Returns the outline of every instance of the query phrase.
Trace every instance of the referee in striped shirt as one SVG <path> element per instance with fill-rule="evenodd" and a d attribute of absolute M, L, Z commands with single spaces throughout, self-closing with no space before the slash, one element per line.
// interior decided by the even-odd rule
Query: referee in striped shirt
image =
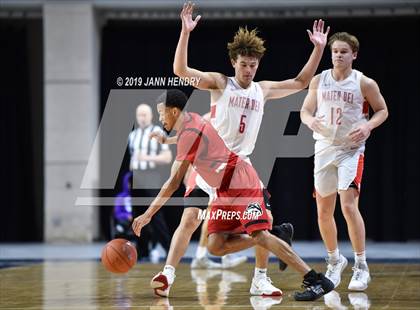
<path fill-rule="evenodd" d="M 170 164 L 172 160 L 172 153 L 167 144 L 159 144 L 156 139 L 152 139 L 148 136 L 153 132 L 163 132 L 162 128 L 152 123 L 153 114 L 151 108 L 148 104 L 142 103 L 136 108 L 136 118 L 138 127 L 129 134 L 128 143 L 130 154 L 130 168 L 133 172 L 133 186 L 134 192 L 137 196 L 146 198 L 155 197 L 157 192 L 162 186 L 163 180 L 158 166 Z M 151 223 L 152 230 L 151 235 L 152 247 L 155 248 L 156 243 L 159 242 L 168 254 L 170 243 L 170 236 L 163 212 L 158 212 Z M 148 255 L 148 240 L 140 240 L 140 251 L 144 256 L 148 256 L 152 259 L 157 254 L 152 252 Z M 145 207 L 133 207 L 134 216 L 139 215 L 145 211 Z"/>

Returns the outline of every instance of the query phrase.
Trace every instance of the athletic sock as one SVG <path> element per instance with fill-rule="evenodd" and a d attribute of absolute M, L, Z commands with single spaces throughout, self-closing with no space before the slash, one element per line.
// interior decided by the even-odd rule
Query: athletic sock
<path fill-rule="evenodd" d="M 355 262 L 355 266 L 358 266 L 367 267 L 366 256 L 366 251 L 361 251 L 363 252 L 357 253 L 355 251 L 354 256 Z"/>
<path fill-rule="evenodd" d="M 337 247 L 336 249 L 332 251 L 328 251 L 328 254 L 329 262 L 333 264 L 338 262 L 340 259 L 340 255 L 339 250 Z"/>
<path fill-rule="evenodd" d="M 259 278 L 263 278 L 267 277 L 267 268 L 255 268 L 254 273 L 254 278 L 258 279 Z"/>
<path fill-rule="evenodd" d="M 169 282 L 173 282 L 173 281 L 175 277 L 175 267 L 174 267 L 170 265 L 165 265 L 162 274 L 163 274 L 167 276 Z"/>

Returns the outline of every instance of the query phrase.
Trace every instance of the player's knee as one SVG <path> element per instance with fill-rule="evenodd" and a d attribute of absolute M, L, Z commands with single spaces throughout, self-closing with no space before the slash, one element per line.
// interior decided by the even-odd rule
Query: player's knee
<path fill-rule="evenodd" d="M 318 216 L 318 220 L 323 221 L 327 221 L 332 219 L 334 215 L 334 212 L 327 208 L 318 208 L 318 213 L 317 211 Z"/>
<path fill-rule="evenodd" d="M 225 252 L 223 248 L 222 248 L 218 245 L 214 245 L 208 244 L 208 250 L 211 255 L 220 256 L 226 255 L 225 254 Z"/>
<path fill-rule="evenodd" d="M 180 225 L 183 231 L 190 231 L 194 232 L 198 227 L 200 225 L 201 221 L 196 213 L 197 212 L 187 212 L 183 214 Z"/>
<path fill-rule="evenodd" d="M 352 217 L 356 215 L 358 211 L 357 207 L 354 204 L 350 203 L 342 203 L 341 206 L 342 211 L 344 216 L 347 217 L 349 216 Z"/>
<path fill-rule="evenodd" d="M 251 236 L 255 243 L 263 247 L 266 247 L 266 245 L 269 235 L 268 231 L 264 230 L 259 230 L 251 233 Z"/>
<path fill-rule="evenodd" d="M 208 240 L 207 247 L 207 248 L 210 254 L 217 256 L 223 256 L 225 253 L 223 246 L 223 240 L 222 240 L 213 235 L 213 239 L 210 235 Z"/>

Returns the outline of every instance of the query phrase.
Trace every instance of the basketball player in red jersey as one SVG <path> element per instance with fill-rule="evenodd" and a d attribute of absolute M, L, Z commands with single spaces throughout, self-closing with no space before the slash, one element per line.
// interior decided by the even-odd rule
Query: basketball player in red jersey
<path fill-rule="evenodd" d="M 208 223 L 209 238 L 208 247 L 212 254 L 219 255 L 236 252 L 253 246 L 258 245 L 273 253 L 303 275 L 303 281 L 304 291 L 295 293 L 294 298 L 299 301 L 310 301 L 315 300 L 332 290 L 335 285 L 321 273 L 317 273 L 306 264 L 292 249 L 287 243 L 268 232 L 271 227 L 265 206 L 259 178 L 254 168 L 236 154 L 228 149 L 223 141 L 211 124 L 201 118 L 198 114 L 183 112 L 187 99 L 184 93 L 178 90 L 169 90 L 159 98 L 157 107 L 163 127 L 168 131 L 175 130 L 178 136 L 177 147 L 177 155 L 171 169 L 171 174 L 159 193 L 145 213 L 135 219 L 132 226 L 135 234 L 139 236 L 143 227 L 149 223 L 152 217 L 166 202 L 180 185 L 190 165 L 194 166 L 200 176 L 211 186 L 217 189 L 217 198 L 212 201 L 211 216 Z M 156 294 L 166 297 L 171 285 L 165 274 L 161 274 L 155 282 L 159 286 L 155 288 Z"/>
<path fill-rule="evenodd" d="M 295 78 L 282 81 L 253 81 L 261 60 L 265 52 L 264 42 L 257 34 L 256 30 L 249 31 L 245 28 L 240 28 L 234 37 L 233 42 L 228 43 L 228 51 L 235 75 L 230 77 L 218 72 L 205 72 L 189 67 L 187 53 L 190 34 L 195 28 L 201 16 L 193 17 L 194 5 L 186 2 L 181 13 L 182 28 L 174 59 L 174 73 L 178 76 L 184 78 L 194 78 L 200 80 L 194 87 L 210 91 L 211 99 L 211 122 L 229 149 L 251 164 L 249 157 L 254 148 L 261 124 L 264 111 L 264 107 L 267 100 L 281 98 L 295 93 L 307 87 L 319 64 L 326 44 L 329 27 L 324 33 L 324 20 L 314 21 L 313 31 L 307 31 L 310 41 L 315 45 L 307 63 Z M 250 290 L 251 295 L 275 295 L 280 290 L 272 285 L 266 273 L 269 253 L 263 248 L 256 246 L 256 266 Z M 289 224 L 283 224 L 279 227 L 279 233 L 288 237 L 293 234 L 293 226 Z M 285 269 L 286 265 L 280 260 L 280 270 Z M 268 210 L 271 219 L 271 212 Z"/>

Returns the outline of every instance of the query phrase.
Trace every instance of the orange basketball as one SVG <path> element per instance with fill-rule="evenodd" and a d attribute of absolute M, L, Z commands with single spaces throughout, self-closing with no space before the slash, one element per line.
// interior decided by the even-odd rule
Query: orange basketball
<path fill-rule="evenodd" d="M 137 254 L 136 247 L 132 243 L 127 240 L 123 239 L 114 239 L 106 244 L 102 251 L 101 258 L 102 263 L 107 270 L 114 273 L 126 273 L 136 264 L 137 260 Z"/>

